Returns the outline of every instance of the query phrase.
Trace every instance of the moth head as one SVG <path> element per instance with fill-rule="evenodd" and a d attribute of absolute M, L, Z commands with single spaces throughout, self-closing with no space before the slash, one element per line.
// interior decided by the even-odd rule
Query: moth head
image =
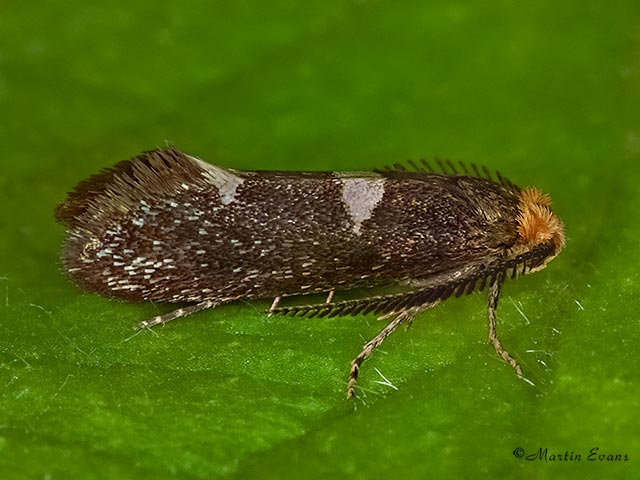
<path fill-rule="evenodd" d="M 552 210 L 550 197 L 535 188 L 526 188 L 520 192 L 519 197 L 517 224 L 517 237 L 516 246 L 519 251 L 529 251 L 544 244 L 553 246 L 553 250 L 540 266 L 530 271 L 540 270 L 545 267 L 547 263 L 557 256 L 565 245 L 564 226 L 562 222 Z"/>

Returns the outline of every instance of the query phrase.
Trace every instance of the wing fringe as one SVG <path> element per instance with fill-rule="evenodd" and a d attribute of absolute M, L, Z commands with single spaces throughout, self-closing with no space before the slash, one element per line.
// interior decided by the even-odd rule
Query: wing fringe
<path fill-rule="evenodd" d="M 173 146 L 145 152 L 132 159 L 119 162 L 114 166 L 103 170 L 99 173 L 77 184 L 73 191 L 68 194 L 67 199 L 56 208 L 55 215 L 57 221 L 68 226 L 74 226 L 83 215 L 95 208 L 96 198 L 105 195 L 108 199 L 115 198 L 119 204 L 127 204 L 135 201 L 134 197 L 140 197 L 135 192 L 140 190 L 153 194 L 161 193 L 167 189 L 168 184 L 184 181 L 191 180 L 203 170 L 189 157 Z"/>

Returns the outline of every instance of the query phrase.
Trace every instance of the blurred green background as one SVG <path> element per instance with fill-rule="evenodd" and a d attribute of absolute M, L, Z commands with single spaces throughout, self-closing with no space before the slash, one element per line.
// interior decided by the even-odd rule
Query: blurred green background
<path fill-rule="evenodd" d="M 639 262 L 640 148 L 640 21 L 637 1 L 603 2 L 330 1 L 148 2 L 137 0 L 97 2 L 54 1 L 0 2 L 0 476 L 4 479 L 35 478 L 404 478 L 640 478 Z M 58 256 L 65 230 L 53 222 L 53 208 L 77 182 L 100 169 L 168 141 L 211 162 L 243 169 L 368 169 L 411 158 L 449 157 L 496 168 L 520 185 L 535 185 L 552 194 L 556 210 L 566 223 L 567 249 L 542 272 L 505 285 L 499 314 L 501 341 L 519 360 L 531 385 L 518 379 L 488 345 L 484 294 L 449 302 L 420 316 L 408 332 L 398 331 L 363 365 L 360 398 L 352 403 L 343 400 L 349 362 L 382 326 L 371 317 L 304 320 L 264 316 L 269 301 L 232 304 L 133 337 L 132 324 L 170 309 L 167 305 L 128 304 L 81 293 L 61 274 Z M 519 447 L 528 455 L 548 447 L 548 455 L 581 454 L 581 461 L 525 460 L 512 453 Z M 592 447 L 600 453 L 627 455 L 628 461 L 588 461 Z M 376 369 L 398 388 L 384 386 Z"/>

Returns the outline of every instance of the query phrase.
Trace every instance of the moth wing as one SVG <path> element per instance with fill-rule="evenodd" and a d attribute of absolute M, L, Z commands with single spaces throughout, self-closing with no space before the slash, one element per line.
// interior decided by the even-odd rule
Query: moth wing
<path fill-rule="evenodd" d="M 73 191 L 68 194 L 67 199 L 56 208 L 55 214 L 57 221 L 71 227 L 79 225 L 79 218 L 90 216 L 107 205 L 112 206 L 117 210 L 134 203 L 134 198 L 144 193 L 151 195 L 158 195 L 168 190 L 168 186 L 200 178 L 205 170 L 205 164 L 208 170 L 224 170 L 188 156 L 173 147 L 144 152 L 133 159 L 122 161 L 112 167 L 104 169 L 99 173 L 77 184 Z M 101 203 L 96 200 L 103 197 Z"/>

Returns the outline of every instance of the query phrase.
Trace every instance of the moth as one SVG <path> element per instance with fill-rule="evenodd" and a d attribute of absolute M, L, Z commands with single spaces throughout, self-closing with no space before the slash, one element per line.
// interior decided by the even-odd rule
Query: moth
<path fill-rule="evenodd" d="M 313 317 L 375 314 L 389 323 L 353 358 L 347 385 L 347 398 L 353 397 L 361 364 L 396 328 L 448 298 L 488 288 L 489 339 L 496 351 L 522 377 L 519 363 L 503 348 L 496 334 L 496 309 L 504 279 L 541 270 L 565 247 L 564 226 L 551 208 L 550 198 L 535 188 L 521 189 L 500 175 L 473 166 L 438 160 L 436 169 L 427 161 L 399 164 L 373 172 L 313 172 L 243 171 L 218 167 L 171 147 L 149 151 L 80 182 L 56 211 L 56 218 L 68 229 L 62 253 L 62 266 L 73 282 L 83 290 L 123 300 L 189 304 L 139 324 L 139 328 L 148 328 L 235 300 L 274 298 L 269 313 Z M 283 297 L 326 293 L 326 302 L 300 305 L 279 305 Z M 335 292 L 358 291 L 355 298 L 336 300 Z M 378 294 L 380 287 L 396 286 L 399 291 Z"/>

